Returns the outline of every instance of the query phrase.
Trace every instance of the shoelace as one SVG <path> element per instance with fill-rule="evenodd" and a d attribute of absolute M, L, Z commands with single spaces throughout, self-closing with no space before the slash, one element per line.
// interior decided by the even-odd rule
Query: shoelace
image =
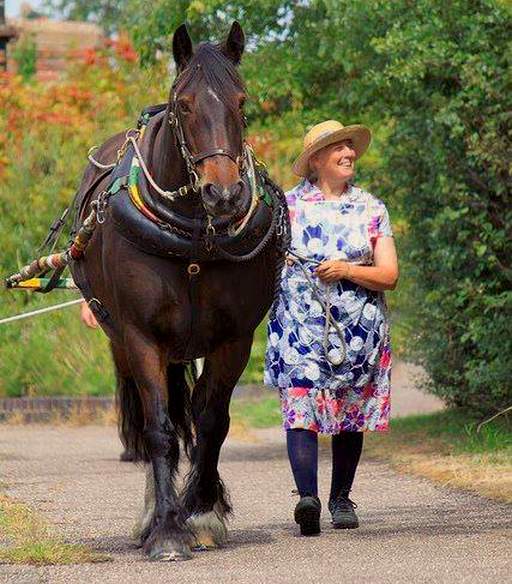
<path fill-rule="evenodd" d="M 340 506 L 345 509 L 347 509 L 351 507 L 352 509 L 356 509 L 358 507 L 356 503 L 349 498 L 348 496 L 340 495 L 335 499 L 334 504 L 336 506 Z"/>

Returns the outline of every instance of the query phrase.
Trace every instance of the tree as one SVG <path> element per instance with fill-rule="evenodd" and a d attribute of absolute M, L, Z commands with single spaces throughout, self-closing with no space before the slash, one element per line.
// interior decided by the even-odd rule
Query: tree
<path fill-rule="evenodd" d="M 125 3 L 121 0 L 45 0 L 44 7 L 48 10 L 49 14 L 70 20 L 87 21 L 91 21 L 99 23 L 108 35 L 117 30 L 122 20 L 122 8 Z"/>

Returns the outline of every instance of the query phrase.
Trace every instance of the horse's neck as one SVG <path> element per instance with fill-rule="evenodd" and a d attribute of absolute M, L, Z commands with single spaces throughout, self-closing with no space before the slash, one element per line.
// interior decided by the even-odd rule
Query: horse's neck
<path fill-rule="evenodd" d="M 174 131 L 168 123 L 167 114 L 157 133 L 151 155 L 151 164 L 156 182 L 163 189 L 172 191 L 189 183 L 190 179 L 187 170 L 185 162 L 176 144 L 176 140 L 174 135 Z"/>

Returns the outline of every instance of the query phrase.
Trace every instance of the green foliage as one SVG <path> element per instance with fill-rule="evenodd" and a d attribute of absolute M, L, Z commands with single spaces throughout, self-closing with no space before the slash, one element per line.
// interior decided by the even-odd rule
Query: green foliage
<path fill-rule="evenodd" d="M 23 35 L 16 43 L 12 52 L 12 56 L 17 66 L 18 74 L 22 77 L 24 81 L 28 81 L 36 74 L 37 68 L 37 47 L 34 38 L 29 35 Z"/>
<path fill-rule="evenodd" d="M 364 167 L 360 179 L 387 202 L 394 216 L 406 220 L 399 238 L 402 272 L 406 274 L 410 293 L 401 308 L 408 304 L 409 356 L 424 364 L 432 379 L 431 390 L 451 404 L 485 412 L 495 411 L 510 404 L 512 393 L 507 366 L 512 356 L 510 281 L 512 277 L 512 220 L 510 158 L 512 125 L 511 104 L 512 17 L 508 5 L 490 0 L 452 2 L 371 0 L 363 3 L 357 0 L 313 0 L 307 3 L 258 2 L 252 10 L 243 2 L 225 4 L 221 11 L 217 2 L 203 2 L 204 12 L 193 11 L 194 2 L 181 5 L 179 19 L 188 16 L 195 30 L 210 31 L 244 12 L 241 24 L 250 32 L 255 30 L 260 41 L 249 48 L 243 69 L 253 101 L 252 122 L 275 135 L 283 131 L 282 120 L 298 151 L 299 137 L 307 125 L 328 117 L 369 123 L 376 131 L 374 163 Z M 273 10 L 283 18 L 265 19 L 259 16 Z"/>
<path fill-rule="evenodd" d="M 370 39 L 380 69 L 372 68 L 368 86 L 379 107 L 386 107 L 395 122 L 389 145 L 383 152 L 385 167 L 393 172 L 393 182 L 388 187 L 398 189 L 402 210 L 410 228 L 402 250 L 414 281 L 413 305 L 415 330 L 411 338 L 411 355 L 425 365 L 432 378 L 431 390 L 450 404 L 470 408 L 481 413 L 496 411 L 510 404 L 512 393 L 508 365 L 512 352 L 511 324 L 512 312 L 511 278 L 512 222 L 510 164 L 509 155 L 512 135 L 511 96 L 512 22 L 511 14 L 494 2 L 453 2 L 446 6 L 417 1 L 412 9 L 405 3 L 396 2 L 393 24 L 383 35 Z"/>
<path fill-rule="evenodd" d="M 483 425 L 477 432 L 477 429 L 481 420 L 458 410 L 447 410 L 433 414 L 410 416 L 398 418 L 392 422 L 392 432 L 400 436 L 402 440 L 407 439 L 407 442 L 426 443 L 437 442 L 442 448 L 454 454 L 481 454 L 497 452 L 512 452 L 512 428 L 511 419 L 502 417 Z"/>

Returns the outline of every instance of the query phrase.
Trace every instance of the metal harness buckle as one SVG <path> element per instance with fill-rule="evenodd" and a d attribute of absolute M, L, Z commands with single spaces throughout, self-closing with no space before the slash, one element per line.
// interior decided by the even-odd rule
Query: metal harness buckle
<path fill-rule="evenodd" d="M 281 204 L 279 211 L 278 222 L 277 220 L 276 235 L 277 237 L 281 237 L 283 233 L 283 226 L 284 212 L 284 208 Z"/>
<path fill-rule="evenodd" d="M 103 190 L 99 195 L 95 203 L 96 211 L 96 220 L 98 224 L 103 224 L 105 221 L 105 213 L 107 205 L 107 201 L 109 193 L 107 191 Z"/>
<path fill-rule="evenodd" d="M 194 276 L 200 273 L 200 268 L 199 264 L 195 263 L 190 263 L 187 268 L 187 273 L 188 271 L 189 276 Z"/>

